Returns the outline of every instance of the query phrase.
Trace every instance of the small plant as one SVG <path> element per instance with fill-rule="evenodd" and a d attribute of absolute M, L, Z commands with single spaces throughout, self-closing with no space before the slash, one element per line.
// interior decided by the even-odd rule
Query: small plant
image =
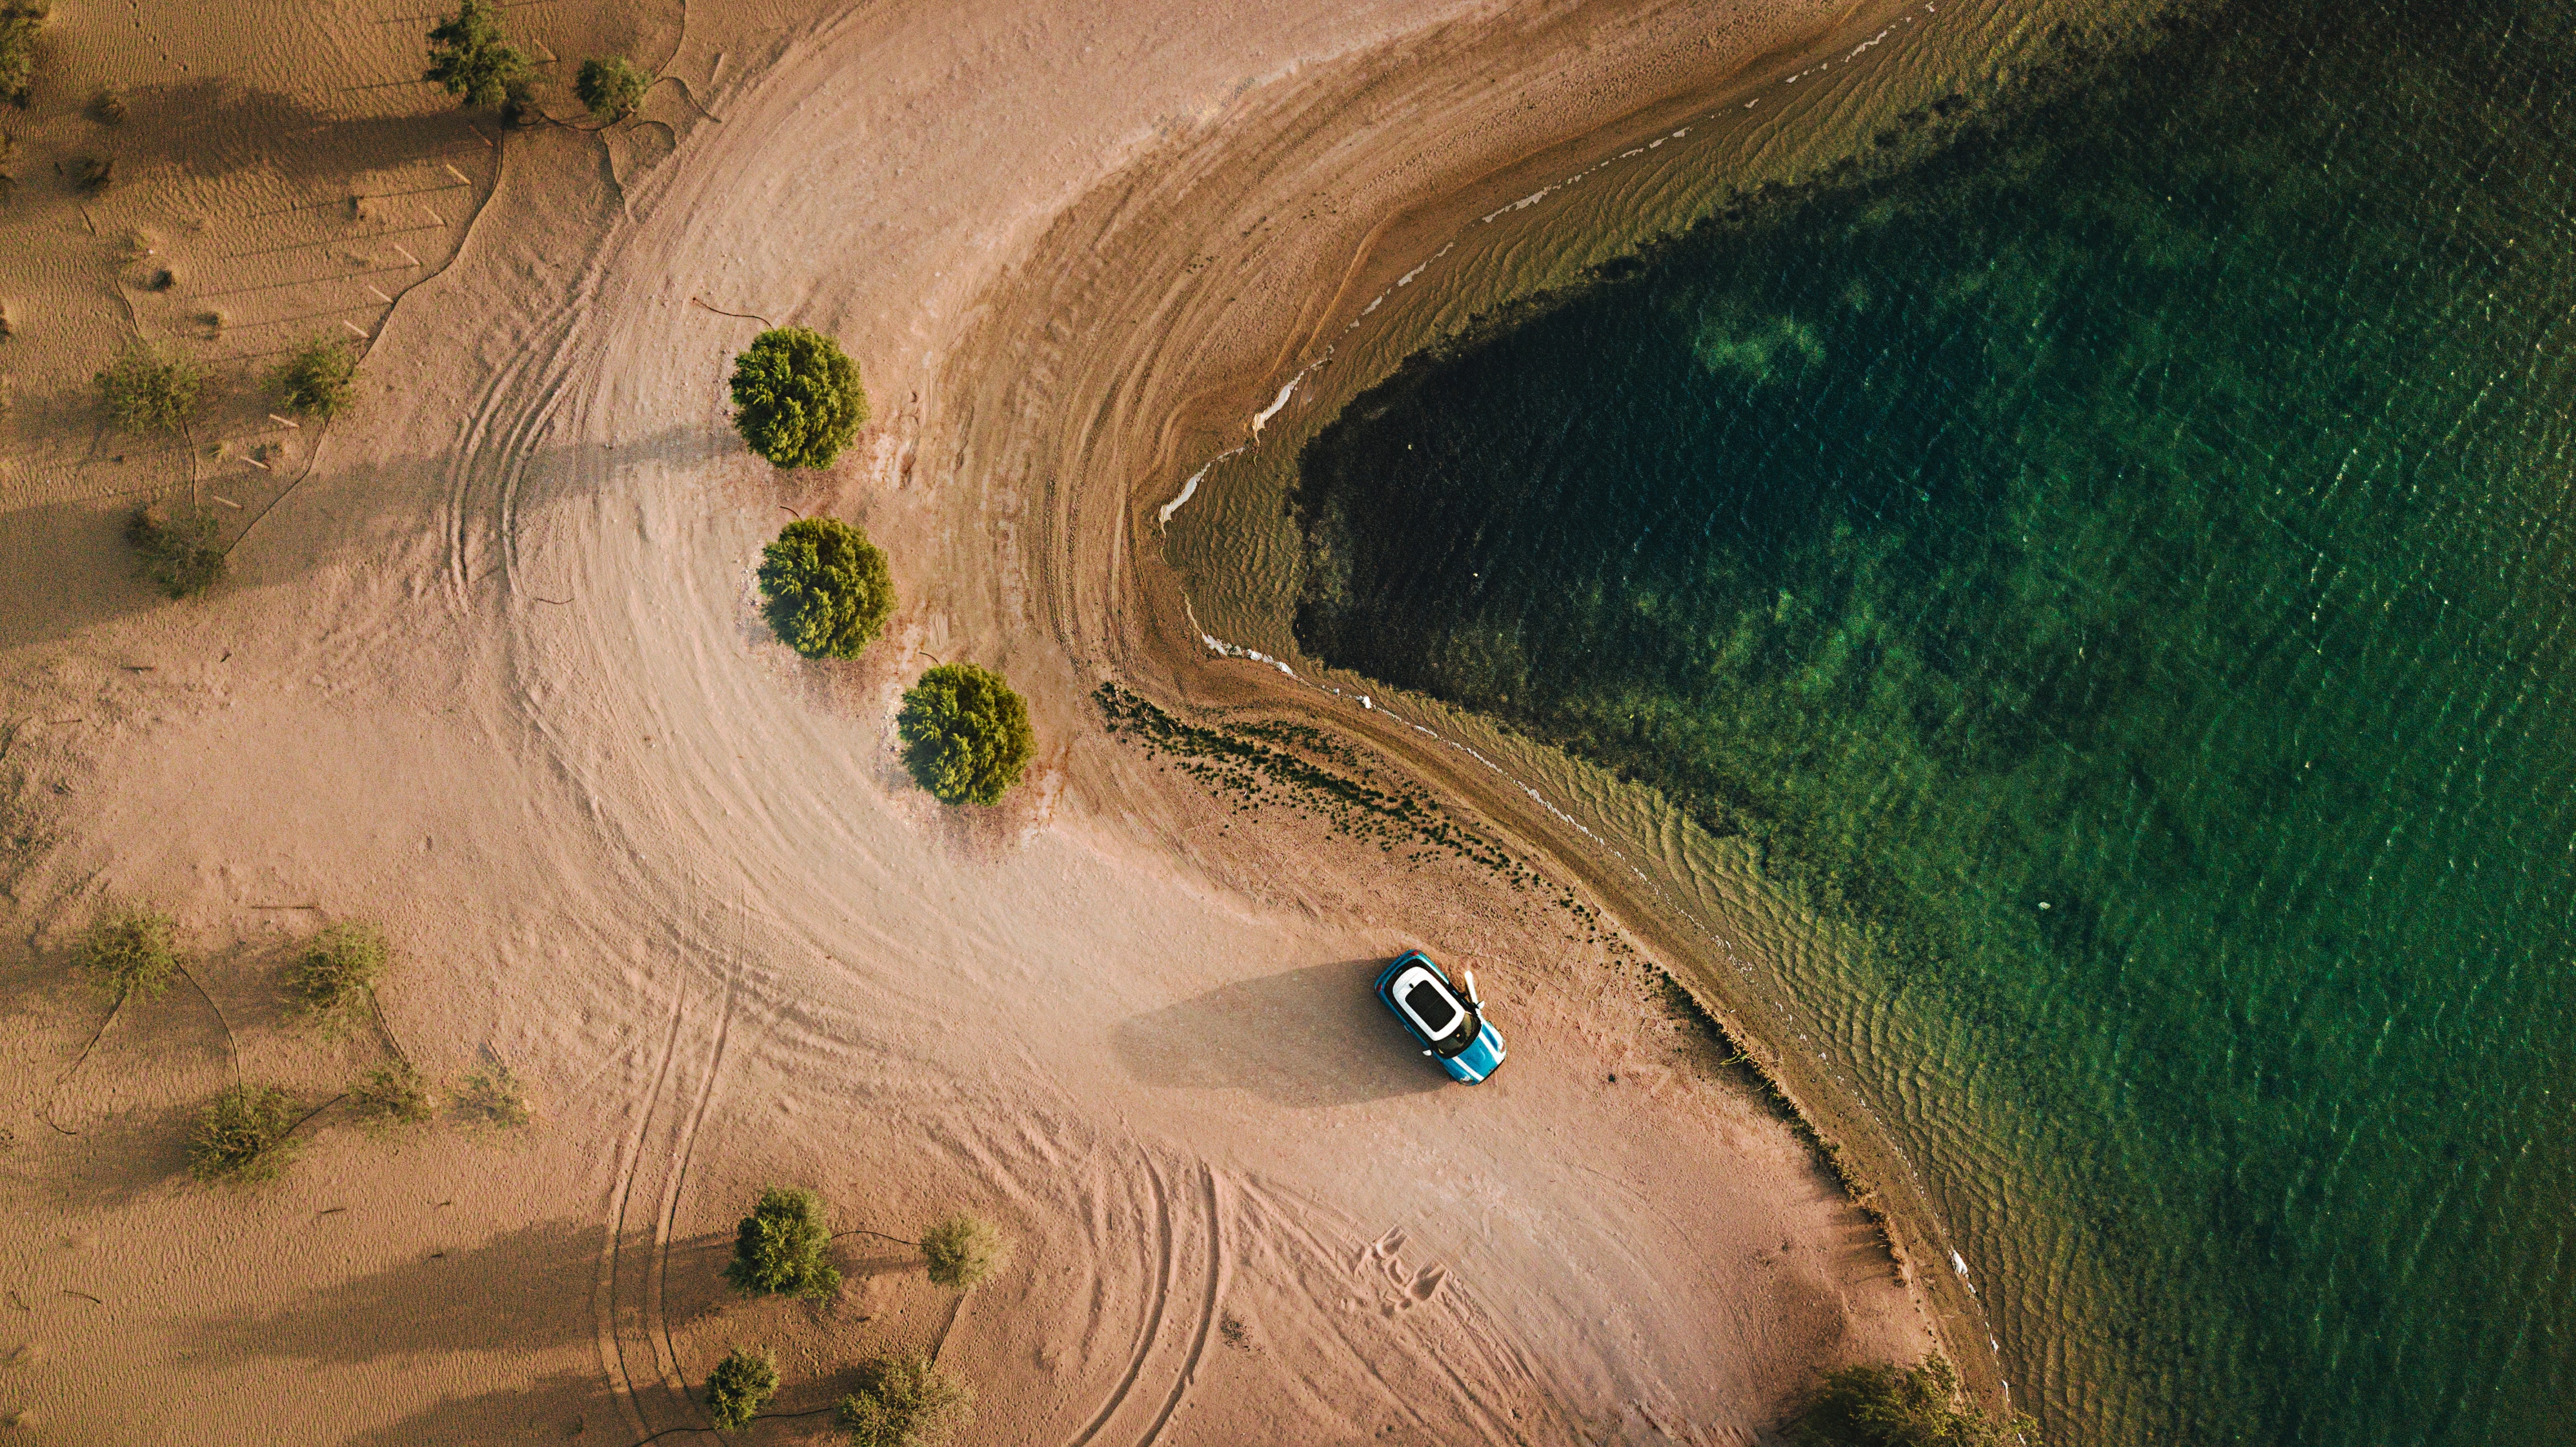
<path fill-rule="evenodd" d="M 105 913 L 94 920 L 79 946 L 76 957 L 79 967 L 97 974 L 108 993 L 119 1002 L 136 993 L 150 999 L 164 991 L 180 967 L 175 920 L 167 914 L 140 908 L 125 908 Z"/>
<path fill-rule="evenodd" d="M 169 349 L 134 343 L 127 346 L 110 365 L 93 375 L 103 409 L 113 424 L 128 432 L 180 431 L 198 409 L 207 377 L 206 367 Z"/>
<path fill-rule="evenodd" d="M 140 553 L 146 576 L 172 598 L 183 598 L 201 592 L 222 579 L 228 567 L 225 553 L 215 542 L 216 520 L 203 512 L 176 518 L 157 507 L 147 507 L 132 514 L 125 531 L 126 540 Z"/>
<path fill-rule="evenodd" d="M 1855 1365 L 1826 1373 L 1817 1392 L 1785 1427 L 1787 1438 L 1798 1447 L 2004 1447 L 2009 1444 L 2038 1442 L 2036 1421 L 2025 1416 L 2004 1424 L 1992 1423 L 1962 1403 L 1956 1371 L 1947 1360 L 1936 1355 L 1909 1369 L 1883 1363 Z"/>
<path fill-rule="evenodd" d="M 434 1108 L 428 1083 L 408 1061 L 401 1061 L 369 1071 L 349 1092 L 359 1118 L 375 1125 L 422 1124 L 433 1118 Z"/>
<path fill-rule="evenodd" d="M 343 413 L 354 399 L 358 359 L 355 349 L 341 340 L 319 336 L 294 349 L 285 360 L 268 374 L 267 383 L 284 409 L 298 414 L 328 418 Z"/>
<path fill-rule="evenodd" d="M 888 560 L 861 529 L 831 517 L 790 522 L 775 542 L 765 546 L 757 576 L 765 615 L 779 639 L 808 657 L 853 658 L 878 636 L 896 604 Z"/>
<path fill-rule="evenodd" d="M 191 1143 L 191 1174 L 205 1182 L 247 1182 L 271 1179 L 292 1158 L 293 1146 L 288 1134 L 296 1123 L 292 1099 L 280 1088 L 237 1084 L 218 1094 L 201 1114 Z"/>
<path fill-rule="evenodd" d="M 956 1212 L 936 1222 L 924 1232 L 920 1246 L 930 1280 L 939 1286 L 968 1291 L 985 1282 L 1009 1256 L 1009 1245 L 996 1228 L 977 1217 Z"/>
<path fill-rule="evenodd" d="M 920 784 L 943 802 L 992 805 L 1022 777 L 1034 753 L 1034 738 L 1025 701 L 998 675 L 971 663 L 933 667 L 904 695 L 897 731 L 906 748 L 906 765 Z"/>
<path fill-rule="evenodd" d="M 651 84 L 651 78 L 621 57 L 585 59 L 576 77 L 575 94 L 594 119 L 607 124 L 623 119 L 637 107 Z"/>
<path fill-rule="evenodd" d="M 115 181 L 115 162 L 113 156 L 90 156 L 81 161 L 76 173 L 76 184 L 81 191 L 94 194 L 109 190 Z"/>
<path fill-rule="evenodd" d="M 25 109 L 32 99 L 35 39 L 49 13 L 49 5 L 21 0 L 0 3 L 0 98 Z"/>
<path fill-rule="evenodd" d="M 466 1075 L 455 1097 L 454 1106 L 458 1113 L 470 1122 L 503 1129 L 515 1129 L 527 1125 L 532 1117 L 519 1082 L 506 1066 L 497 1063 L 488 1070 Z"/>
<path fill-rule="evenodd" d="M 731 1432 L 747 1427 L 779 1387 L 779 1378 L 773 1357 L 766 1351 L 736 1346 L 714 1369 L 705 1392 L 716 1429 Z"/>
<path fill-rule="evenodd" d="M 811 1300 L 827 1299 L 841 1284 L 840 1272 L 828 1261 L 829 1240 L 821 1197 L 810 1190 L 771 1187 L 764 1191 L 753 1213 L 740 1221 L 734 1255 L 724 1274 L 742 1292 L 790 1295 Z"/>
<path fill-rule="evenodd" d="M 382 931 L 368 922 L 346 922 L 328 927 L 315 936 L 297 962 L 290 981 L 296 1005 L 305 1015 L 331 1029 L 344 1029 L 365 1005 L 388 957 L 389 949 Z"/>
<path fill-rule="evenodd" d="M 120 127 L 129 117 L 129 107 L 120 92 L 103 88 L 94 95 L 87 111 L 93 120 L 101 124 Z"/>
<path fill-rule="evenodd" d="M 832 339 L 804 328 L 786 327 L 762 332 L 736 360 L 730 383 L 737 429 L 753 449 L 780 469 L 826 467 L 868 420 L 869 408 L 857 368 Z"/>
<path fill-rule="evenodd" d="M 530 67 L 524 53 L 507 44 L 497 18 L 496 8 L 486 0 L 462 0 L 458 13 L 429 31 L 430 62 L 423 79 L 440 84 L 466 108 L 498 107 L 511 98 L 511 85 L 522 81 Z"/>
<path fill-rule="evenodd" d="M 858 1389 L 841 1402 L 836 1420 L 859 1447 L 936 1447 L 971 1418 L 972 1390 L 933 1365 L 925 1356 L 907 1354 L 878 1358 L 863 1367 Z"/>

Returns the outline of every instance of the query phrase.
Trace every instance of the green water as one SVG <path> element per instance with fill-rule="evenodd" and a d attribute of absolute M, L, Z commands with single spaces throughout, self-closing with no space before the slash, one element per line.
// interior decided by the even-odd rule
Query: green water
<path fill-rule="evenodd" d="M 1977 1274 L 2014 1378 L 2056 1442 L 2576 1443 L 2576 628 L 2575 105 L 2576 5 L 2480 0 L 2362 8 L 2293 2 L 2222 7 L 2119 62 L 2079 65 L 1919 158 L 1819 193 L 1758 203 L 1657 252 L 1639 274 L 1401 374 L 1356 401 L 1304 454 L 1297 503 L 1308 546 L 1299 642 L 1327 660 L 1487 711 L 1673 793 L 1713 830 L 1757 842 L 1767 875 L 1868 942 L 1791 987 L 1914 1157 Z"/>

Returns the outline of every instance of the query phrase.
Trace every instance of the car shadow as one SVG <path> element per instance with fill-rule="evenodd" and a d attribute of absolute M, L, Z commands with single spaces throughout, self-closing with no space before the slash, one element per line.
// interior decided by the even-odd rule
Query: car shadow
<path fill-rule="evenodd" d="M 1302 1109 L 1340 1106 L 1435 1090 L 1451 1082 L 1376 999 L 1373 982 L 1391 956 L 1318 965 L 1226 984 L 1197 997 L 1122 1020 L 1112 1031 L 1113 1050 L 1132 1075 L 1149 1086 L 1175 1089 L 1242 1089 L 1272 1103 Z"/>

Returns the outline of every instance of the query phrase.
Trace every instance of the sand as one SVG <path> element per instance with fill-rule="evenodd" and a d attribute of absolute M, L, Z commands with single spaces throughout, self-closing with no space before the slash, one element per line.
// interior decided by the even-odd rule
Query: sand
<path fill-rule="evenodd" d="M 876 1352 L 929 1351 L 979 1392 L 968 1442 L 1754 1442 L 1824 1365 L 1922 1355 L 1937 1321 L 1869 1220 L 1657 983 L 1673 949 L 1464 778 L 1427 774 L 1449 810 L 1518 863 L 1402 859 L 1291 801 L 1247 809 L 1103 727 L 1091 693 L 1111 679 L 1175 706 L 1262 703 L 1246 667 L 1198 648 L 1151 531 L 1175 459 L 1261 410 L 1286 359 L 1401 268 L 1372 243 L 1422 208 L 1506 201 L 1528 156 L 1655 120 L 1656 103 L 1840 40 L 1869 17 L 1845 4 L 1030 6 L 960 0 L 932 7 L 513 7 L 561 117 L 578 57 L 622 49 L 671 76 L 628 127 L 503 129 L 407 82 L 424 19 L 399 6 L 59 7 L 0 250 L 12 403 L 0 463 L 0 802 L 7 810 L 0 1409 L 33 1441 L 620 1442 L 705 1423 L 693 1394 L 730 1345 L 767 1344 L 786 1379 L 773 1411 L 827 1409 Z M 278 1182 L 217 1189 L 185 1176 L 189 1116 L 234 1079 L 281 1083 L 318 1105 L 397 1051 L 447 1083 L 506 1068 L 536 1119 L 367 1131 L 331 1105 Z M 760 326 L 733 311 L 840 335 L 867 375 L 877 420 L 833 470 L 782 476 L 746 453 L 725 422 L 724 363 Z M 1027 784 L 994 810 L 946 810 L 904 778 L 891 745 L 896 695 L 923 666 L 966 658 L 1004 670 L 1032 701 L 1042 752 Z M 801 661 L 764 635 L 749 571 L 788 511 L 859 520 L 888 549 L 903 602 L 886 639 L 852 664 Z M 1513 1058 L 1483 1087 L 1447 1086 L 1369 998 L 1372 972 L 1408 945 L 1476 969 Z M 717 1277 L 735 1220 L 767 1182 L 825 1192 L 847 1286 L 818 1306 L 735 1297 Z M 98 430 L 82 393 L 88 371 L 138 333 L 226 358 L 227 397 L 180 447 Z M 348 918 L 381 921 L 398 949 L 377 1029 L 324 1039 L 284 1010 L 278 981 L 298 939 Z M 136 582 L 116 529 L 137 501 L 198 494 L 235 517 L 232 582 L 173 604 Z M 79 930 L 111 898 L 170 908 L 195 948 L 187 982 L 116 1011 L 69 967 Z M 355 415 L 287 430 L 246 384 L 278 342 L 312 329 L 369 337 Z M 1017 1243 L 1006 1270 L 971 1296 L 934 1288 L 899 1239 L 955 1206 L 990 1217 Z M 49 169 L 112 146 L 121 184 L 85 198 Z M 121 127 L 79 113 L 97 85 L 126 91 Z M 763 1422 L 749 1440 L 806 1440 L 828 1417 Z"/>

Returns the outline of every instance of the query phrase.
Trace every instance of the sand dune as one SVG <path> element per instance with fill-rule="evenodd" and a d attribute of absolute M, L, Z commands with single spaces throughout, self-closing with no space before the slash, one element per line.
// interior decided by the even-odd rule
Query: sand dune
<path fill-rule="evenodd" d="M 1148 537 L 1174 453 L 1277 390 L 1276 365 L 1374 278 L 1377 229 L 1424 196 L 1477 197 L 1518 159 L 1852 22 L 1843 5 L 1491 7 L 1422 1 L 1299 10 L 957 3 L 906 8 L 518 6 L 505 13 L 554 60 L 541 100 L 569 117 L 560 76 L 579 56 L 622 49 L 675 75 L 627 128 L 502 130 L 406 83 L 422 17 L 276 6 L 59 11 L 7 228 L 13 406 L 1 481 L 12 944 L 5 1031 L 7 1312 L 0 1403 L 45 1441 L 627 1441 L 705 1420 L 693 1394 L 729 1345 L 768 1343 L 787 1379 L 774 1411 L 825 1409 L 870 1353 L 919 1348 L 977 1384 L 976 1442 L 1752 1441 L 1819 1364 L 1920 1354 L 1933 1331 L 1870 1224 L 1665 999 L 1644 951 L 1524 878 L 1452 856 L 1405 863 L 1309 801 L 1244 808 L 1103 728 L 1091 692 L 1113 678 L 1167 701 L 1241 690 L 1204 669 Z M 180 1160 L 188 1112 L 238 1074 L 325 1098 L 396 1048 L 445 1080 L 504 1067 L 528 1087 L 534 1124 L 367 1134 L 326 1110 L 285 1178 L 247 1191 L 188 1184 Z M 931 1287 L 906 1249 L 860 1233 L 838 1242 L 847 1287 L 821 1307 L 736 1298 L 717 1277 L 734 1220 L 771 1181 L 824 1190 L 840 1230 L 906 1236 L 950 1205 L 990 1215 L 1019 1245 L 1000 1279 L 966 1298 Z M 760 326 L 729 311 L 835 332 L 864 366 L 877 421 L 835 470 L 784 477 L 745 453 L 725 422 L 723 364 Z M 1032 699 L 1043 750 L 1031 782 L 995 810 L 947 811 L 903 778 L 890 745 L 894 696 L 932 658 L 1001 667 Z M 857 519 L 888 548 L 903 601 L 888 638 L 851 665 L 805 663 L 764 635 L 749 570 L 788 509 Z M 1374 966 L 1411 944 L 1476 967 L 1515 1050 L 1488 1086 L 1444 1086 L 1367 996 Z M 225 362 L 228 400 L 187 446 L 150 449 L 92 426 L 82 380 L 127 335 L 173 339 Z M 319 1041 L 281 1011 L 276 978 L 294 938 L 343 917 L 383 920 L 401 952 L 377 1034 Z M 84 1058 L 106 1004 L 66 972 L 72 940 L 107 896 L 168 904 L 199 947 L 191 984 L 124 1008 Z M 136 499 L 197 490 L 240 504 L 234 582 L 174 605 L 134 583 L 114 530 Z M 370 338 L 362 405 L 345 421 L 280 430 L 247 385 L 266 331 L 344 321 Z M 127 181 L 84 198 L 44 168 L 110 143 Z M 1550 880 L 1568 877 L 1458 790 L 1451 815 Z M 112 138 L 78 111 L 98 84 L 132 97 Z M 762 1424 L 753 1441 L 816 1435 L 812 1416 Z"/>

